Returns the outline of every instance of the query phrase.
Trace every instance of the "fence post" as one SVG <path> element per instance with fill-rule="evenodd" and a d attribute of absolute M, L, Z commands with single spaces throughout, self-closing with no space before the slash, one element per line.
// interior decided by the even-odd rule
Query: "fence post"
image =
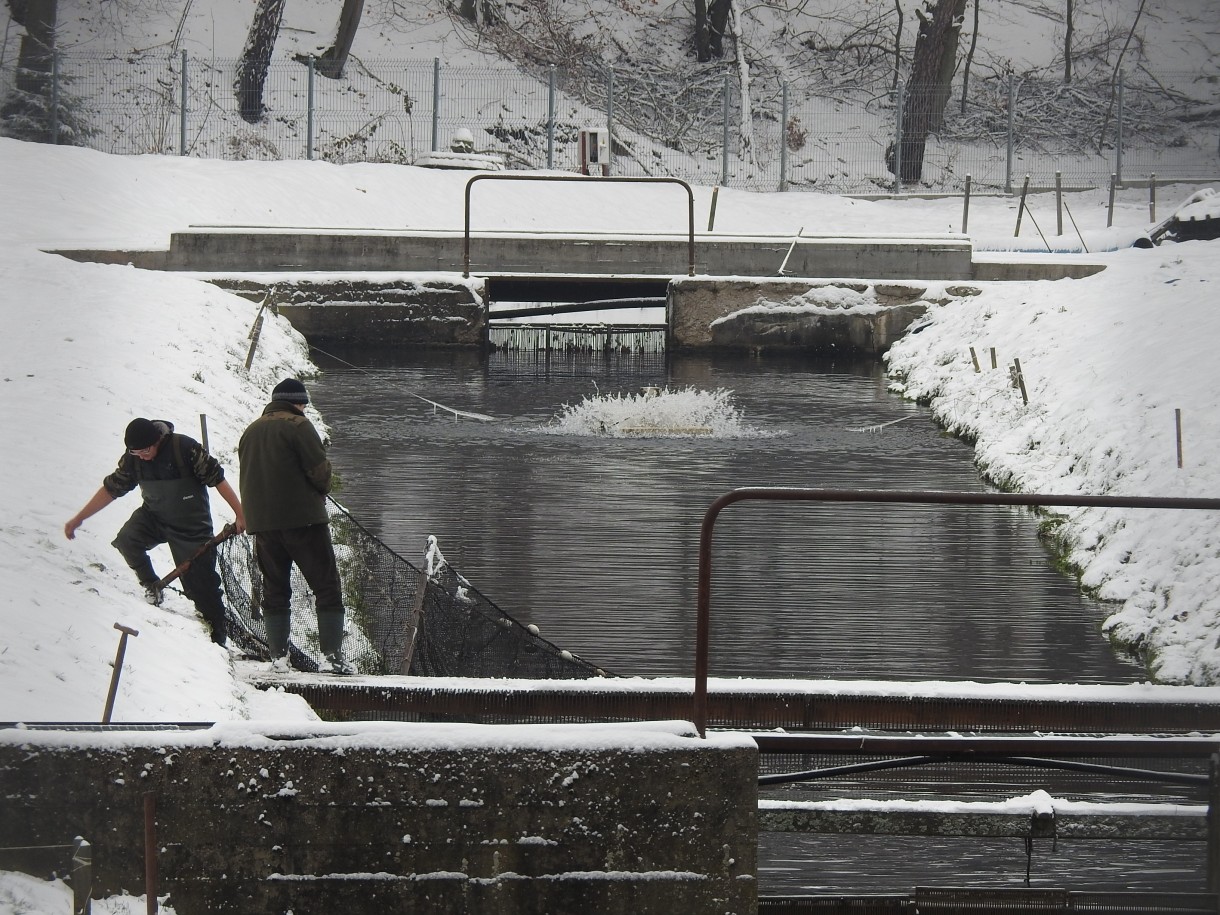
<path fill-rule="evenodd" d="M 433 75 L 432 110 L 432 124 L 431 151 L 435 152 L 439 149 L 438 144 L 439 111 L 440 97 L 440 62 L 439 57 L 434 57 Z"/>
<path fill-rule="evenodd" d="M 1116 189 L 1117 183 L 1117 174 L 1112 173 L 1110 179 L 1107 219 L 1107 228 L 1112 227 L 1114 213 Z"/>
<path fill-rule="evenodd" d="M 555 64 L 550 64 L 548 70 L 548 105 L 547 128 L 547 165 L 548 169 L 554 168 L 555 138 L 555 107 L 556 85 L 556 71 Z"/>
<path fill-rule="evenodd" d="M 1149 214 L 1151 223 L 1156 223 L 1156 174 L 1152 173 L 1149 178 Z"/>
<path fill-rule="evenodd" d="M 71 877 L 73 896 L 73 915 L 90 915 L 91 911 L 92 870 L 91 865 L 92 856 L 90 843 L 80 836 L 75 836 L 71 861 Z"/>
<path fill-rule="evenodd" d="M 900 193 L 902 186 L 902 149 L 903 135 L 902 114 L 904 106 L 905 85 L 901 78 L 896 85 L 895 131 L 893 163 L 894 171 L 894 194 Z"/>
<path fill-rule="evenodd" d="M 613 172 L 613 153 L 614 143 L 613 139 L 614 101 L 614 71 L 612 65 L 608 68 L 607 91 L 607 175 Z"/>
<path fill-rule="evenodd" d="M 188 90 L 188 59 L 187 52 L 184 48 L 181 52 L 180 77 L 180 113 L 179 136 L 180 156 L 187 156 L 187 112 Z"/>
<path fill-rule="evenodd" d="M 778 190 L 782 192 L 787 190 L 787 157 L 788 145 L 787 141 L 788 109 L 788 84 L 786 81 L 782 84 L 781 101 L 780 147 L 780 175 Z"/>
<path fill-rule="evenodd" d="M 1013 190 L 1012 182 L 1014 165 L 1015 129 L 1015 76 L 1011 72 L 1008 78 L 1007 101 L 1008 115 L 1007 119 L 1006 156 L 1006 167 L 1005 192 L 1011 194 Z"/>
<path fill-rule="evenodd" d="M 306 160 L 312 160 L 314 156 L 314 123 L 315 101 L 315 68 L 314 59 L 311 55 L 307 60 L 307 119 L 306 142 Z"/>
<path fill-rule="evenodd" d="M 961 233 L 966 235 L 968 227 L 968 216 L 971 192 L 971 176 L 967 174 L 965 180 L 963 203 L 962 224 Z"/>
<path fill-rule="evenodd" d="M 1122 183 L 1123 150 L 1124 88 L 1124 75 L 1120 72 L 1118 76 L 1116 112 L 1116 164 L 1115 171 L 1119 183 Z"/>
<path fill-rule="evenodd" d="M 50 107 L 50 143 L 58 146 L 59 124 L 59 87 L 60 69 L 59 64 L 60 58 L 58 49 L 54 48 L 52 52 L 52 79 Z"/>
<path fill-rule="evenodd" d="M 729 103 L 730 77 L 727 71 L 724 77 L 722 96 L 722 158 L 721 185 L 727 185 L 729 164 Z"/>
<path fill-rule="evenodd" d="M 1057 236 L 1063 236 L 1063 202 L 1062 175 L 1060 171 L 1055 171 L 1055 178 L 1056 211 L 1057 223 Z"/>

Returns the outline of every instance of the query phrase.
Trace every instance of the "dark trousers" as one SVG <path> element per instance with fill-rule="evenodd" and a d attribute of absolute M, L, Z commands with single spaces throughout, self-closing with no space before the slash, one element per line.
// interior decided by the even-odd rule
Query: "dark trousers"
<path fill-rule="evenodd" d="M 342 647 L 344 612 L 341 585 L 328 522 L 291 529 L 255 532 L 256 555 L 263 578 L 263 609 L 270 652 L 273 657 L 283 656 L 287 651 L 291 625 L 291 565 L 295 563 L 315 595 L 319 643 L 323 655 L 336 654 Z"/>
<path fill-rule="evenodd" d="M 140 506 L 120 529 L 112 544 L 120 553 L 143 586 L 154 584 L 158 578 L 147 552 L 162 543 L 168 544 L 175 565 L 185 562 L 212 536 L 210 529 L 186 533 L 164 525 L 146 506 Z M 184 592 L 210 627 L 213 643 L 226 645 L 226 624 L 220 577 L 216 571 L 216 550 L 210 550 L 194 560 L 181 578 Z"/>

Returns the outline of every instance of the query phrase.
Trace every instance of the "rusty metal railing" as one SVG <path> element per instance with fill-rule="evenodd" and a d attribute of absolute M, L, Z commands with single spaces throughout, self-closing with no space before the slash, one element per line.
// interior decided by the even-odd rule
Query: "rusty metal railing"
<path fill-rule="evenodd" d="M 701 736 L 705 736 L 708 714 L 707 691 L 711 592 L 712 536 L 716 519 L 722 510 L 737 502 L 751 501 L 863 502 L 871 503 L 979 505 L 1004 506 L 1112 507 L 1116 508 L 1220 510 L 1220 499 L 1104 496 L 1079 496 L 1011 493 L 977 493 L 893 490 L 850 490 L 746 487 L 733 490 L 715 499 L 705 513 L 700 534 L 699 557 L 695 682 L 692 720 Z"/>
<path fill-rule="evenodd" d="M 694 198 L 693 191 L 689 184 L 681 179 L 666 177 L 643 177 L 528 174 L 481 173 L 471 177 L 466 184 L 464 196 L 464 248 L 463 277 L 470 277 L 470 254 L 471 190 L 475 182 L 479 180 L 569 182 L 662 183 L 679 185 L 685 189 L 687 197 L 688 233 L 688 275 L 693 276 L 695 263 L 694 222 Z"/>

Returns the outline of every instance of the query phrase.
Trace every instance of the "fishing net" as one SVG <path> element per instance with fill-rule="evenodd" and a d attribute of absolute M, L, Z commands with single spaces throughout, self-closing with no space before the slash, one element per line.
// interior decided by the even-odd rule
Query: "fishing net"
<path fill-rule="evenodd" d="M 543 679 L 580 679 L 610 674 L 540 636 L 534 627 L 523 625 L 482 594 L 445 561 L 434 538 L 430 537 L 423 570 L 401 557 L 332 500 L 331 531 L 343 584 L 347 616 L 343 652 L 350 665 L 360 674 Z M 251 536 L 236 536 L 218 546 L 218 563 L 227 597 L 229 638 L 251 657 L 269 658 L 262 614 L 262 583 Z M 313 596 L 296 566 L 292 571 L 292 621 L 289 656 L 294 669 L 317 672 L 325 664 L 318 642 Z"/>

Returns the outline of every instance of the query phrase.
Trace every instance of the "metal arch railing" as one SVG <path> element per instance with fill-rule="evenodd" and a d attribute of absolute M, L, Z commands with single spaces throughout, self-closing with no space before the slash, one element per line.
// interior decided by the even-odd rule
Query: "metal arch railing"
<path fill-rule="evenodd" d="M 566 182 L 575 181 L 581 182 L 656 183 L 677 184 L 684 188 L 687 194 L 688 226 L 688 275 L 693 276 L 695 263 L 694 222 L 694 197 L 692 187 L 684 180 L 668 177 L 646 177 L 525 174 L 481 173 L 471 177 L 466 183 L 464 195 L 464 250 L 463 277 L 470 277 L 470 251 L 471 191 L 475 181 L 490 180 Z"/>
<path fill-rule="evenodd" d="M 705 513 L 700 534 L 697 603 L 696 664 L 692 720 L 701 736 L 706 736 L 708 709 L 707 693 L 711 592 L 712 536 L 716 519 L 722 510 L 739 501 L 760 501 L 861 502 L 876 503 L 1086 507 L 1188 509 L 1220 511 L 1220 499 L 1101 496 L 1081 496 L 1010 493 L 976 493 L 896 490 L 850 490 L 746 487 L 733 490 L 715 499 Z"/>

